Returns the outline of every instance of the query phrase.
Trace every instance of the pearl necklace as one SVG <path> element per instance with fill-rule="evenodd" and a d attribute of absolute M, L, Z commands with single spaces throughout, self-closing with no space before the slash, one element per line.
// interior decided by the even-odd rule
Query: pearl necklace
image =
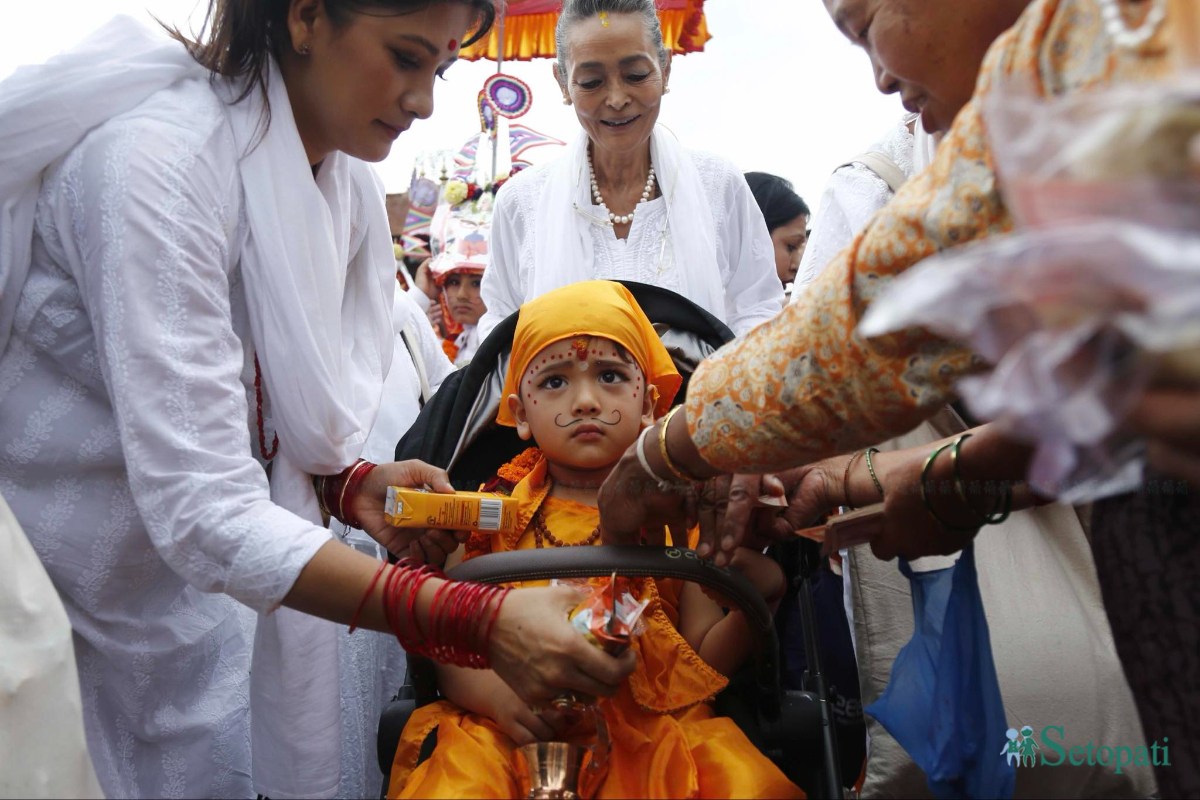
<path fill-rule="evenodd" d="M 588 166 L 591 189 L 594 202 L 607 214 L 610 225 L 626 224 L 632 221 L 637 210 L 636 206 L 626 215 L 617 215 L 609 210 L 600 191 L 592 163 L 591 153 L 588 151 Z M 647 181 L 638 204 L 648 202 L 653 194 L 656 178 L 652 164 L 649 169 Z"/>
<path fill-rule="evenodd" d="M 1141 26 L 1134 30 L 1129 29 L 1121 13 L 1120 0 L 1099 0 L 1102 17 L 1107 35 L 1117 47 L 1128 49 L 1137 49 L 1147 42 L 1156 32 L 1166 18 L 1166 0 L 1151 0 L 1152 4 Z"/>

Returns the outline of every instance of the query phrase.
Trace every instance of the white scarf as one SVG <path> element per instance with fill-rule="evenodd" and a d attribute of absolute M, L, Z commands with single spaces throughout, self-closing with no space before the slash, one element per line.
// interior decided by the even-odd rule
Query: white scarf
<path fill-rule="evenodd" d="M 699 173 L 691 157 L 674 136 L 661 127 L 656 127 L 651 138 L 651 160 L 666 204 L 667 222 L 660 247 L 671 247 L 683 294 L 723 321 L 727 320 L 724 287 L 716 259 L 715 222 Z M 529 299 L 566 284 L 594 279 L 594 255 L 590 226 L 608 224 L 593 212 L 587 161 L 588 136 L 581 134 L 571 147 L 570 152 L 550 165 L 550 175 L 537 206 L 536 233 L 530 290 L 525 295 Z"/>
<path fill-rule="evenodd" d="M 130 111 L 154 92 L 186 76 L 203 74 L 202 70 L 178 43 L 154 35 L 128 17 L 117 17 L 75 48 L 41 65 L 20 68 L 0 84 L 0 355 L 4 352 L 11 334 L 18 297 L 27 277 L 36 205 L 44 170 L 71 149 L 92 128 L 111 117 Z"/>
<path fill-rule="evenodd" d="M 270 479 L 273 502 L 320 526 L 320 516 L 310 475 L 338 473 L 358 457 L 376 414 L 392 353 L 391 296 L 394 289 L 394 259 L 380 185 L 368 165 L 336 152 L 324 161 L 315 182 L 295 124 L 283 79 L 273 64 L 269 78 L 270 126 L 262 132 L 263 98 L 257 90 L 227 111 L 233 135 L 245 157 L 239 162 L 250 234 L 241 258 L 250 324 L 280 443 Z M 41 66 L 21 70 L 0 87 L 0 353 L 11 332 L 16 301 L 28 273 L 34 213 L 43 173 L 94 128 L 183 78 L 208 80 L 208 73 L 195 63 L 181 45 L 119 16 L 78 47 Z M 302 797 L 332 796 L 338 784 L 339 710 L 336 627 L 323 620 L 283 609 L 259 618 L 251 690 L 255 786 L 266 795 Z M 356 194 L 365 205 L 366 235 L 351 229 Z M 218 82 L 217 91 L 232 100 L 242 87 Z"/>

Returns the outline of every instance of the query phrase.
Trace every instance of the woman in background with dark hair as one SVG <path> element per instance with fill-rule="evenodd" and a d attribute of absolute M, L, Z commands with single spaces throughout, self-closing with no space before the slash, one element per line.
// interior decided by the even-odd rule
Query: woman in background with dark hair
<path fill-rule="evenodd" d="M 338 785 L 337 628 L 328 620 L 395 632 L 407 647 L 459 663 L 490 664 L 528 702 L 546 701 L 564 689 L 610 694 L 631 667 L 590 647 L 565 621 L 575 593 L 563 588 L 496 594 L 386 565 L 332 540 L 323 512 L 362 528 L 395 553 L 447 551 L 458 545 L 449 534 L 405 532 L 384 522 L 383 501 L 388 484 L 451 490 L 444 472 L 419 462 L 373 465 L 358 458 L 379 406 L 393 345 L 391 320 L 394 262 L 381 187 L 366 162 L 384 159 L 399 133 L 431 114 L 433 81 L 454 61 L 470 30 L 482 36 L 495 16 L 491 0 L 212 0 L 205 41 L 180 43 L 118 18 L 77 49 L 0 83 L 0 398 L 0 487 L 64 601 L 73 628 L 88 743 L 104 793 L 113 797 L 333 796 Z"/>
<path fill-rule="evenodd" d="M 794 281 L 808 240 L 808 227 L 811 215 L 808 205 L 795 191 L 790 181 L 772 174 L 760 172 L 747 172 L 745 176 L 754 197 L 765 219 L 774 247 L 776 271 L 782 284 L 786 287 Z"/>

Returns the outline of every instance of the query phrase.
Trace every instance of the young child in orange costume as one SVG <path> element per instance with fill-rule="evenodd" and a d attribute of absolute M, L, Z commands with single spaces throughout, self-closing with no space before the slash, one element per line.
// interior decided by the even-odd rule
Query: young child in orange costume
<path fill-rule="evenodd" d="M 504 466 L 486 489 L 508 493 L 520 501 L 519 529 L 511 534 L 475 534 L 452 560 L 505 550 L 593 544 L 597 538 L 596 491 L 612 467 L 655 416 L 667 410 L 682 380 L 647 318 L 626 288 L 609 281 L 588 281 L 550 292 L 521 307 L 498 421 L 538 444 Z M 633 640 L 639 668 L 615 696 L 599 700 L 613 742 L 608 770 L 597 797 L 802 797 L 802 793 L 725 718 L 715 717 L 709 703 L 748 654 L 753 637 L 740 611 L 725 613 L 694 584 L 650 579 L 633 582 L 640 599 L 648 599 L 644 632 Z M 438 667 L 439 683 L 446 700 L 419 709 L 406 727 L 393 766 L 389 797 L 518 797 L 520 788 L 513 752 L 521 744 L 554 738 L 554 731 L 538 713 L 524 704 L 493 672 Z M 766 557 L 746 555 L 747 575 L 767 598 L 781 596 L 785 583 L 780 569 Z M 439 735 L 433 757 L 414 769 L 420 745 L 434 727 Z"/>

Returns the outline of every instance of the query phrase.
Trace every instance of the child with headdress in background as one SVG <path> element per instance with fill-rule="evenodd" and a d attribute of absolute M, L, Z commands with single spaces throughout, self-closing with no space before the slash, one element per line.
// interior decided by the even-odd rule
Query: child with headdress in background
<path fill-rule="evenodd" d="M 430 262 L 429 271 L 436 288 L 436 301 L 440 307 L 444 351 L 457 368 L 465 366 L 472 358 L 480 343 L 476 324 L 486 311 L 480 292 L 482 278 L 490 260 L 490 211 L 477 209 L 474 203 L 452 205 L 447 202 L 439 205 L 431 223 L 432 245 L 435 254 Z"/>
<path fill-rule="evenodd" d="M 511 533 L 475 533 L 450 562 L 505 550 L 592 545 L 598 540 L 597 490 L 613 466 L 655 417 L 669 409 L 682 380 L 648 319 L 626 288 L 611 281 L 586 281 L 553 291 L 521 306 L 497 422 L 516 428 L 521 438 L 537 444 L 501 468 L 485 490 L 511 495 L 519 501 L 517 530 Z M 597 797 L 799 797 L 804 795 L 727 718 L 715 717 L 710 702 L 749 653 L 755 638 L 740 610 L 726 613 L 695 584 L 667 579 L 630 581 L 637 599 L 647 601 L 644 632 L 632 641 L 639 667 L 615 697 L 598 700 L 613 742 L 607 773 L 595 791 Z M 438 667 L 439 686 L 446 700 L 418 709 L 405 729 L 392 771 L 389 797 L 520 796 L 514 750 L 521 744 L 556 738 L 554 728 L 490 672 Z M 746 551 L 744 571 L 765 597 L 777 601 L 784 591 L 784 576 L 776 564 L 758 552 Z M 438 742 L 431 758 L 413 769 L 422 743 L 435 727 Z"/>
<path fill-rule="evenodd" d="M 487 310 L 479 294 L 484 270 L 444 264 L 441 268 L 436 258 L 430 268 L 438 289 L 438 301 L 442 310 L 443 325 L 446 335 L 443 341 L 443 350 L 457 368 L 469 363 L 480 344 L 477 323 Z"/>

